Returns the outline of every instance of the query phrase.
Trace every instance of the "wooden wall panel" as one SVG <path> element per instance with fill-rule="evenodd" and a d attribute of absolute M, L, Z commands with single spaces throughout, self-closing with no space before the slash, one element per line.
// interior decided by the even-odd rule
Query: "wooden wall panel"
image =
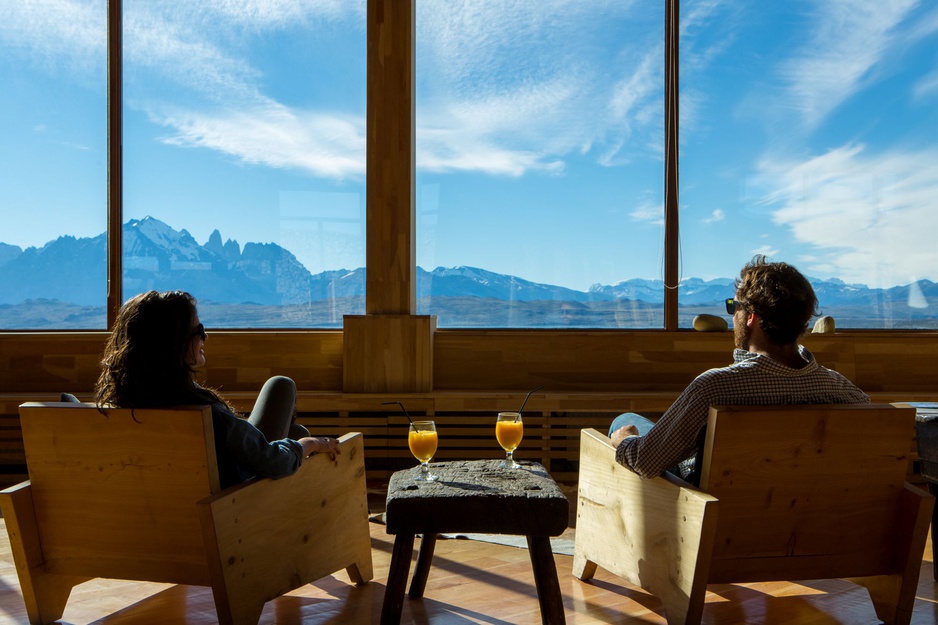
<path fill-rule="evenodd" d="M 704 370 L 731 362 L 732 333 L 660 332 L 474 331 L 438 330 L 434 335 L 433 390 L 427 392 L 343 393 L 343 332 L 331 331 L 274 331 L 262 332 L 210 331 L 204 382 L 221 390 L 240 410 L 249 410 L 264 379 L 279 373 L 296 379 L 300 393 L 298 408 L 301 422 L 318 434 L 335 435 L 350 431 L 364 432 L 369 476 L 384 477 L 409 464 L 399 408 L 383 402 L 401 401 L 413 415 L 438 417 L 451 430 L 440 458 L 491 456 L 489 424 L 499 410 L 517 409 L 529 389 L 544 385 L 529 400 L 524 412 L 532 417 L 531 437 L 518 456 L 541 462 L 561 479 L 575 479 L 580 427 L 605 427 L 615 415 L 629 410 L 653 417 L 662 413 L 692 378 Z M 0 484 L 15 483 L 26 475 L 16 406 L 26 401 L 54 400 L 63 389 L 90 400 L 106 335 L 102 332 L 79 333 L 0 333 Z M 821 364 L 841 371 L 880 402 L 938 401 L 938 333 L 891 334 L 882 331 L 806 336 L 804 342 Z"/>
<path fill-rule="evenodd" d="M 289 375 L 303 390 L 340 390 L 342 378 L 342 333 L 333 331 L 285 332 L 232 332 L 210 331 L 206 346 L 208 363 L 203 381 L 210 386 L 230 391 L 247 390 L 256 392 L 267 378 L 275 374 Z M 107 334 L 102 332 L 82 333 L 0 333 L 0 394 L 41 393 L 91 393 L 100 370 L 100 362 Z"/>
<path fill-rule="evenodd" d="M 436 389 L 467 389 L 480 388 L 513 390 L 543 386 L 552 390 L 616 390 L 655 391 L 682 388 L 700 371 L 730 363 L 733 342 L 731 333 L 657 332 L 582 332 L 550 331 L 546 332 L 485 330 L 457 331 L 439 330 L 436 334 L 434 385 Z"/>
<path fill-rule="evenodd" d="M 343 342 L 341 332 L 329 331 L 233 332 L 211 331 L 206 344 L 207 367 L 203 379 L 206 384 L 223 391 L 257 391 L 266 379 L 274 375 L 284 375 L 292 378 L 300 389 L 312 391 L 336 390 L 341 389 L 343 364 Z"/>
<path fill-rule="evenodd" d="M 938 400 L 938 348 L 931 336 L 924 336 L 917 340 L 913 336 L 903 342 L 887 336 L 878 336 L 855 344 L 856 373 L 852 378 L 857 384 L 869 392 L 884 391 L 884 392 L 903 391 L 914 392 L 928 389 L 935 393 L 935 400 Z"/>
<path fill-rule="evenodd" d="M 0 393 L 16 393 L 24 391 L 77 392 L 92 389 L 99 373 L 101 357 L 107 334 L 102 332 L 70 333 L 0 333 Z"/>
<path fill-rule="evenodd" d="M 552 391 L 655 393 L 680 391 L 699 372 L 731 362 L 732 333 L 568 331 L 476 330 L 437 330 L 433 336 L 433 391 L 525 391 L 540 385 Z M 302 391 L 343 391 L 343 333 L 335 331 L 284 331 L 256 332 L 210 331 L 206 349 L 208 361 L 204 382 L 225 391 L 255 392 L 267 377 L 278 373 L 292 377 Z M 841 372 L 869 393 L 938 394 L 938 333 L 839 332 L 833 335 L 807 335 L 803 341 L 822 364 Z M 0 394 L 92 392 L 106 335 L 102 332 L 68 333 L 0 333 Z"/>

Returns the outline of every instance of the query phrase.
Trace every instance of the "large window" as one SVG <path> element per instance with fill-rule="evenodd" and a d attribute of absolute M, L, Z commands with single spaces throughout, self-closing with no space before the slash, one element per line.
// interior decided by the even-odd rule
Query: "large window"
<path fill-rule="evenodd" d="M 663 41 L 663 4 L 594 0 L 579 2 L 445 2 L 418 0 L 416 19 L 416 98 L 418 311 L 438 315 L 439 326 L 550 327 L 663 327 Z"/>
<path fill-rule="evenodd" d="M 56 3 L 0 2 L 0 138 L 0 329 L 65 329 L 106 327 L 107 273 L 106 213 L 107 201 L 107 17 L 105 0 L 78 0 Z"/>
<path fill-rule="evenodd" d="M 839 328 L 938 328 L 938 210 L 938 148 L 938 6 L 911 0 L 745 2 L 682 0 L 674 34 L 664 15 L 677 1 L 452 2 L 415 0 L 416 239 L 417 313 L 437 315 L 439 327 L 687 328 L 697 313 L 719 314 L 740 266 L 758 252 L 794 264 L 813 280 L 823 313 L 834 316 Z M 305 2 L 122 0 L 122 73 L 123 131 L 122 196 L 111 200 L 112 219 L 122 217 L 122 300 L 145 289 L 187 289 L 199 298 L 203 320 L 213 328 L 340 328 L 343 315 L 365 312 L 366 0 Z M 107 256 L 120 246 L 108 246 L 107 145 L 107 1 L 0 2 L 0 172 L 0 329 L 104 329 L 107 323 Z M 674 137 L 665 96 L 669 33 L 679 36 L 679 168 L 665 163 L 665 137 Z M 663 191 L 679 170 L 679 196 Z"/>
<path fill-rule="evenodd" d="M 938 123 L 938 11 L 933 3 L 808 1 L 720 3 L 686 0 L 682 3 L 681 72 L 681 236 L 682 250 L 681 325 L 687 326 L 698 312 L 723 314 L 714 295 L 733 296 L 732 279 L 742 264 L 758 252 L 793 264 L 813 280 L 822 312 L 833 316 L 839 328 L 938 328 L 938 151 L 935 140 Z"/>
<path fill-rule="evenodd" d="M 184 3 L 173 0 L 123 0 L 124 99 L 123 285 L 125 298 L 146 289 L 184 289 L 198 297 L 203 321 L 213 327 L 341 327 L 343 314 L 364 311 L 365 2 L 319 3 Z"/>

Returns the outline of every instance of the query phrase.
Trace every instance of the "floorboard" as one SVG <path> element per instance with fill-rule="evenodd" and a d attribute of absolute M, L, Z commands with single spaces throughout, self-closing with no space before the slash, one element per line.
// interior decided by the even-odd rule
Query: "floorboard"
<path fill-rule="evenodd" d="M 528 552 L 524 549 L 476 541 L 439 539 L 424 598 L 417 600 L 405 599 L 401 623 L 445 625 L 541 625 Z M 703 622 L 709 624 L 878 624 L 866 590 L 843 580 L 821 581 L 715 585 L 709 586 Z M 209 588 L 97 579 L 77 587 L 71 596 L 62 622 L 71 625 L 210 625 L 216 622 L 213 598 Z M 320 580 L 266 604 L 260 623 L 267 625 L 331 624 L 370 625 L 379 621 L 393 542 L 382 524 L 371 523 L 375 579 L 362 587 L 353 586 L 344 572 Z M 568 625 L 627 623 L 665 624 L 660 601 L 600 569 L 590 583 L 582 583 L 571 575 L 572 557 L 556 555 L 556 561 Z M 0 520 L 0 623 L 26 623 L 25 610 L 14 569 L 5 527 Z M 917 625 L 938 625 L 937 585 L 932 580 L 931 542 L 926 547 L 912 622 Z"/>

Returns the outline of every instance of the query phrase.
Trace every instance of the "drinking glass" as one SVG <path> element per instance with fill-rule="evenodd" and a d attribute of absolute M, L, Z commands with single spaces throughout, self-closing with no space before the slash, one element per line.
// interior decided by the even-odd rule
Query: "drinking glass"
<path fill-rule="evenodd" d="M 408 441 L 410 451 L 421 464 L 421 471 L 413 478 L 418 481 L 436 481 L 439 477 L 430 473 L 428 463 L 435 453 L 438 445 L 438 437 L 434 421 L 412 421 L 409 426 Z"/>
<path fill-rule="evenodd" d="M 506 459 L 497 466 L 512 469 L 518 468 L 522 466 L 513 460 L 513 451 L 519 446 L 523 436 L 523 424 L 520 412 L 499 412 L 496 424 L 496 437 L 500 445 L 506 452 Z"/>

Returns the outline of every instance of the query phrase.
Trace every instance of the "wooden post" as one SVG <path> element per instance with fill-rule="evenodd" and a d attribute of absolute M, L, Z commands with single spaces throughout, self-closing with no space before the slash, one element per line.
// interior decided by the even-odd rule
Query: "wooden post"
<path fill-rule="evenodd" d="M 432 390 L 432 352 L 436 317 L 416 316 L 416 303 L 414 65 L 415 0 L 368 0 L 366 209 L 367 221 L 366 316 L 345 316 L 343 344 L 343 387 L 346 392 L 415 392 Z"/>
<path fill-rule="evenodd" d="M 372 392 L 376 393 L 413 392 L 427 392 L 433 390 L 433 337 L 436 325 L 436 318 L 432 316 L 402 315 L 374 315 L 350 316 L 344 318 L 344 344 L 343 388 L 345 392 Z"/>
<path fill-rule="evenodd" d="M 413 314 L 416 308 L 415 183 L 414 92 L 414 0 L 369 0 L 368 5 L 366 206 L 367 224 L 366 313 L 371 314 Z"/>

